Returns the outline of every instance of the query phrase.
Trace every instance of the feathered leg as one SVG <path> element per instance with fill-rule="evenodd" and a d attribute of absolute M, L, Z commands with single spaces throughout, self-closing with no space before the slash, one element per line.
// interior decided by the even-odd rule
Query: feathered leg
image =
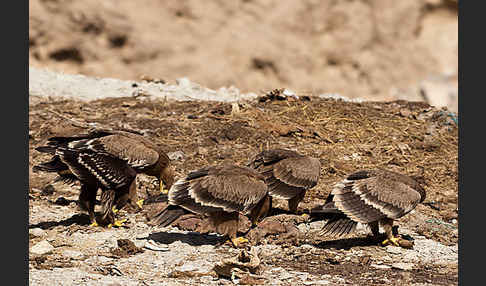
<path fill-rule="evenodd" d="M 88 211 L 89 216 L 91 224 L 90 226 L 94 226 L 92 227 L 98 226 L 98 224 L 96 220 L 95 211 L 94 212 L 95 206 L 97 189 L 97 185 L 82 184 L 81 189 L 81 191 L 78 199 L 80 208 L 83 210 Z"/>
<path fill-rule="evenodd" d="M 212 225 L 217 233 L 227 236 L 234 247 L 237 248 L 242 244 L 249 241 L 245 237 L 237 237 L 238 226 L 239 216 L 238 212 L 227 213 L 223 212 L 216 212 L 209 215 L 209 221 Z"/>
<path fill-rule="evenodd" d="M 227 229 L 219 232 L 224 232 L 229 237 L 232 244 L 235 248 L 239 248 L 241 244 L 247 243 L 249 242 L 247 238 L 241 237 L 237 237 L 238 225 L 239 220 L 239 216 L 237 212 L 230 214 L 229 219 L 222 223 L 223 226 Z M 219 227 L 217 227 L 217 230 L 219 230 Z"/>
<path fill-rule="evenodd" d="M 118 211 L 114 208 L 116 193 L 115 195 L 115 191 L 110 189 L 111 190 L 103 190 L 101 197 L 102 212 L 101 219 L 102 223 L 111 227 L 115 220 L 114 214 Z"/>
<path fill-rule="evenodd" d="M 136 183 L 135 177 L 134 176 L 129 186 L 126 186 L 116 190 L 116 191 L 112 190 L 108 191 L 107 197 L 107 204 L 104 210 L 105 212 L 109 212 L 111 208 L 111 213 L 112 219 L 110 219 L 111 223 L 107 226 L 109 227 L 114 226 L 121 227 L 128 219 L 115 220 L 115 216 L 117 212 L 121 209 L 128 203 L 136 208 L 141 206 L 136 202 L 137 198 L 137 194 Z M 114 198 L 110 197 L 114 194 Z"/>
<path fill-rule="evenodd" d="M 378 237 L 380 235 L 379 230 L 379 224 L 376 220 L 376 222 L 372 222 L 368 224 L 371 230 L 372 234 L 374 237 Z"/>
<path fill-rule="evenodd" d="M 305 193 L 307 192 L 303 191 L 296 196 L 288 200 L 288 207 L 290 212 L 296 214 L 297 214 L 297 209 L 299 204 L 303 199 L 305 195 Z"/>
<path fill-rule="evenodd" d="M 116 192 L 115 203 L 117 209 L 122 209 L 127 203 L 131 205 L 132 207 L 137 208 L 142 208 L 143 200 L 138 200 L 137 190 L 136 185 L 136 181 L 134 178 L 127 189 L 125 188 L 119 190 Z"/>
<path fill-rule="evenodd" d="M 257 226 L 259 222 L 261 222 L 268 214 L 271 209 L 272 205 L 272 197 L 268 195 L 267 195 L 252 209 L 249 215 L 251 221 L 253 226 Z"/>

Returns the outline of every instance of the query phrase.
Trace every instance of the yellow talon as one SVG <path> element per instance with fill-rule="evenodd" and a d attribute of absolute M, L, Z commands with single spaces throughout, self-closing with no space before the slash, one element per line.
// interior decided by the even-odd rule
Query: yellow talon
<path fill-rule="evenodd" d="M 115 221 L 113 224 L 113 226 L 120 227 L 124 225 L 122 224 L 128 220 L 126 219 L 121 219 L 123 220 Z"/>
<path fill-rule="evenodd" d="M 98 227 L 99 226 L 97 222 L 95 221 L 93 222 L 88 226 L 93 227 Z"/>
<path fill-rule="evenodd" d="M 141 199 L 137 201 L 136 204 L 141 208 L 143 208 L 144 199 Z"/>
<path fill-rule="evenodd" d="M 399 242 L 399 238 L 397 237 L 390 237 L 392 238 L 385 239 L 382 243 L 382 245 L 387 245 L 391 243 L 392 244 L 396 246 L 400 246 Z"/>
<path fill-rule="evenodd" d="M 239 243 L 244 243 L 249 242 L 249 240 L 243 237 L 238 237 L 237 240 Z"/>
<path fill-rule="evenodd" d="M 230 240 L 235 247 L 238 247 L 240 243 L 241 244 L 249 242 L 248 239 L 247 239 L 243 237 L 236 237 L 238 238 L 234 238 Z"/>
<path fill-rule="evenodd" d="M 119 210 L 118 209 L 117 210 L 115 206 L 112 207 L 112 211 L 115 215 Z"/>
<path fill-rule="evenodd" d="M 168 190 L 166 190 L 163 182 L 161 180 L 160 185 L 160 192 L 163 194 L 168 194 Z"/>
<path fill-rule="evenodd" d="M 260 222 L 258 218 L 253 219 L 251 220 L 252 226 L 257 227 Z"/>

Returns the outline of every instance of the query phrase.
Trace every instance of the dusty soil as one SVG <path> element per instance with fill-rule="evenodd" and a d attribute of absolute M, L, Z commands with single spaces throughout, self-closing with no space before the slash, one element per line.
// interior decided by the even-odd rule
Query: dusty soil
<path fill-rule="evenodd" d="M 223 86 L 236 86 L 244 92 L 257 92 L 283 86 L 301 92 L 308 91 L 316 93 L 338 93 L 350 98 L 424 100 L 439 106 L 445 105 L 457 112 L 458 38 L 457 0 L 425 0 L 390 2 L 386 0 L 364 1 L 283 1 L 279 0 L 201 1 L 190 0 L 154 1 L 109 1 L 31 0 L 29 4 L 29 65 L 36 67 L 44 67 L 69 73 L 134 80 L 146 75 L 173 83 L 176 78 L 185 77 L 210 88 L 217 89 Z"/>
<path fill-rule="evenodd" d="M 109 285 L 156 285 L 162 283 L 169 285 L 218 285 L 254 283 L 273 285 L 358 285 L 456 285 L 458 281 L 457 253 L 458 227 L 458 131 L 456 115 L 421 102 L 352 102 L 311 96 L 299 99 L 242 101 L 238 104 L 214 102 L 148 100 L 142 97 L 110 98 L 87 102 L 42 98 L 29 105 L 29 162 L 31 167 L 49 157 L 33 150 L 51 136 L 81 131 L 87 126 L 122 128 L 138 131 L 164 147 L 173 160 L 178 176 L 202 166 L 229 161 L 244 165 L 249 157 L 263 148 L 281 147 L 294 149 L 320 159 L 322 167 L 319 184 L 307 194 L 300 207 L 305 210 L 323 201 L 335 183 L 351 172 L 366 168 L 383 167 L 409 174 L 422 174 L 427 182 L 427 198 L 416 210 L 398 221 L 399 231 L 415 240 L 415 247 L 411 250 L 380 246 L 369 238 L 365 229 L 348 239 L 334 241 L 315 235 L 323 223 L 299 216 L 277 215 L 267 218 L 262 228 L 268 227 L 255 244 L 263 267 L 259 273 L 235 279 L 217 277 L 212 269 L 214 263 L 237 252 L 226 244 L 220 245 L 221 237 L 212 233 L 203 234 L 195 233 L 201 222 L 197 216 L 187 217 L 166 229 L 146 225 L 146 214 L 159 204 L 147 205 L 144 211 L 136 213 L 129 209 L 120 211 L 120 216 L 129 219 L 125 228 L 90 228 L 86 214 L 80 214 L 76 204 L 79 186 L 67 186 L 60 183 L 50 184 L 54 175 L 30 172 L 29 201 L 29 247 L 45 240 L 53 246 L 53 250 L 41 255 L 30 253 L 29 269 L 31 285 L 50 285 L 57 282 L 66 285 L 104 284 Z M 137 182 L 141 198 L 157 192 L 152 177 L 139 175 Z M 276 207 L 285 210 L 285 205 L 277 202 Z M 249 231 L 247 237 L 256 233 Z"/>

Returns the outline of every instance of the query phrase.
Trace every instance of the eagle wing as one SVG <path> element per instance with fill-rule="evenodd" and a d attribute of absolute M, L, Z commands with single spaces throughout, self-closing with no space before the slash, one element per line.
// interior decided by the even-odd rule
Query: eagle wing
<path fill-rule="evenodd" d="M 258 170 L 263 175 L 268 186 L 269 194 L 275 197 L 286 199 L 290 199 L 296 196 L 300 193 L 317 185 L 320 172 L 320 163 L 318 159 L 300 155 L 294 151 L 282 149 L 274 149 L 272 150 L 264 151 L 258 154 L 252 159 L 248 165 Z"/>
<path fill-rule="evenodd" d="M 267 193 L 267 187 L 261 175 L 253 169 L 232 165 L 225 165 L 221 166 L 211 166 L 194 171 L 188 174 L 185 178 L 178 181 L 173 185 L 169 192 L 169 203 L 173 205 L 178 205 L 190 211 L 198 213 L 207 213 L 219 211 L 232 212 L 241 212 L 245 213 L 249 211 L 254 207 L 264 198 Z"/>
<path fill-rule="evenodd" d="M 96 129 L 88 132 L 64 137 L 52 137 L 48 139 L 47 145 L 36 148 L 39 152 L 49 153 L 60 158 L 62 162 L 66 164 L 71 172 L 78 178 L 83 181 L 93 183 L 97 181 L 107 188 L 117 188 L 131 182 L 136 175 L 136 170 L 143 169 L 154 165 L 159 159 L 159 155 L 154 144 L 142 136 L 131 132 L 101 129 Z M 52 171 L 58 171 L 58 168 L 49 168 L 45 164 L 39 166 L 37 169 Z"/>
<path fill-rule="evenodd" d="M 105 156 L 110 156 L 124 161 L 131 167 L 135 169 L 142 169 L 154 165 L 159 159 L 159 153 L 150 146 L 147 146 L 144 141 L 132 136 L 128 137 L 123 134 L 113 134 L 111 135 L 105 136 L 98 138 L 77 140 L 68 143 L 68 148 L 78 150 L 89 150 L 95 153 L 101 154 Z"/>
<path fill-rule="evenodd" d="M 349 176 L 344 180 L 336 184 L 334 189 L 331 192 L 332 200 L 337 208 L 356 222 L 365 223 L 373 222 L 383 218 L 397 219 L 413 210 L 419 202 L 421 198 L 420 193 L 409 185 L 400 180 L 396 180 L 380 170 L 368 170 L 354 173 Z"/>
<path fill-rule="evenodd" d="M 136 175 L 136 171 L 125 162 L 125 161 L 118 158 L 89 150 L 80 150 L 63 148 L 59 148 L 56 153 L 61 159 L 78 178 L 83 181 L 91 181 L 94 179 L 98 181 L 107 188 L 115 189 L 130 183 Z"/>

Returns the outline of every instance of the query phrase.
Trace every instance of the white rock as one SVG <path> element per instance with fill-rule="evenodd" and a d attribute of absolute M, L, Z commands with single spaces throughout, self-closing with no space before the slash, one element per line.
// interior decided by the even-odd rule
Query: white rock
<path fill-rule="evenodd" d="M 136 247 L 143 248 L 146 244 L 147 241 L 142 239 L 136 239 L 133 241 Z"/>
<path fill-rule="evenodd" d="M 150 250 L 157 251 L 169 251 L 169 247 L 165 245 L 161 245 L 156 243 L 152 240 L 151 240 L 144 242 L 144 243 L 143 247 Z"/>
<path fill-rule="evenodd" d="M 200 245 L 202 246 L 198 246 L 198 249 L 199 253 L 208 253 L 213 252 L 215 247 L 212 245 Z"/>
<path fill-rule="evenodd" d="M 184 272 L 185 271 L 195 271 L 200 267 L 197 265 L 192 261 L 184 263 L 182 266 L 176 268 L 176 270 Z"/>
<path fill-rule="evenodd" d="M 312 245 L 308 244 L 303 244 L 299 247 L 303 250 L 307 250 L 308 251 L 314 249 L 314 247 Z"/>
<path fill-rule="evenodd" d="M 180 86 L 183 87 L 187 87 L 191 86 L 191 82 L 188 78 L 184 77 L 182 78 L 180 78 L 176 79 L 176 83 Z"/>
<path fill-rule="evenodd" d="M 293 275 L 286 271 L 282 271 L 282 273 L 280 273 L 278 277 L 280 280 L 284 280 L 289 279 L 293 277 Z"/>
<path fill-rule="evenodd" d="M 390 245 L 386 247 L 387 252 L 394 254 L 401 254 L 402 252 L 403 251 L 401 247 L 393 246 Z"/>
<path fill-rule="evenodd" d="M 320 231 L 323 227 L 325 225 L 326 221 L 322 220 L 318 220 L 320 221 L 316 221 L 309 223 L 309 226 L 310 230 L 316 231 Z"/>
<path fill-rule="evenodd" d="M 29 234 L 32 234 L 33 236 L 40 237 L 45 235 L 46 233 L 45 231 L 40 228 L 29 229 Z"/>
<path fill-rule="evenodd" d="M 30 252 L 34 254 L 41 255 L 46 254 L 54 250 L 54 247 L 45 240 L 43 240 L 35 245 L 31 248 Z"/>
<path fill-rule="evenodd" d="M 184 159 L 185 155 L 184 152 L 180 151 L 177 151 L 173 152 L 167 153 L 167 157 L 168 156 L 170 160 L 176 161 Z"/>
<path fill-rule="evenodd" d="M 318 97 L 323 98 L 331 98 L 337 100 L 341 100 L 347 102 L 363 102 L 364 100 L 360 98 L 349 98 L 341 95 L 339 94 L 326 93 L 318 95 Z"/>
<path fill-rule="evenodd" d="M 77 260 L 82 259 L 84 258 L 84 254 L 82 252 L 75 250 L 74 250 L 67 249 L 62 251 L 62 255 L 65 257 L 70 258 Z"/>
<path fill-rule="evenodd" d="M 110 248 L 116 248 L 118 245 L 117 239 L 115 237 L 111 237 L 107 239 L 106 239 L 103 244 L 104 245 Z"/>
<path fill-rule="evenodd" d="M 84 261 L 88 264 L 95 264 L 93 263 L 101 264 L 105 264 L 109 263 L 113 261 L 113 258 L 108 257 L 104 256 L 92 256 L 87 259 Z"/>
<path fill-rule="evenodd" d="M 304 274 L 297 275 L 302 281 L 306 281 L 308 279 L 309 275 L 308 273 L 304 273 Z"/>
<path fill-rule="evenodd" d="M 381 269 L 390 269 L 391 267 L 392 266 L 385 265 L 371 264 L 370 266 L 374 268 Z"/>
<path fill-rule="evenodd" d="M 414 264 L 412 263 L 397 262 L 399 263 L 394 263 L 391 265 L 394 269 L 395 268 L 403 270 L 412 270 L 414 266 Z"/>
<path fill-rule="evenodd" d="M 419 261 L 418 254 L 412 251 L 411 252 L 407 252 L 407 253 L 403 255 L 403 260 L 406 261 Z"/>
<path fill-rule="evenodd" d="M 302 283 L 305 285 L 327 285 L 331 283 L 330 281 L 326 280 L 317 280 L 313 281 L 306 281 Z"/>
<path fill-rule="evenodd" d="M 283 94 L 287 96 L 296 96 L 296 93 L 293 91 L 289 89 L 284 89 Z"/>

